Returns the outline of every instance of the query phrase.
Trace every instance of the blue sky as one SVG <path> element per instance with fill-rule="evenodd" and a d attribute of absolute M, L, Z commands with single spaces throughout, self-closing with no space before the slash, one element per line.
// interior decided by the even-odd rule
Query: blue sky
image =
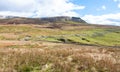
<path fill-rule="evenodd" d="M 120 11 L 120 7 L 118 7 L 118 5 L 120 2 L 119 3 L 120 0 L 119 1 L 111 0 L 70 0 L 75 4 L 81 5 L 85 6 L 85 9 L 80 11 L 81 10 L 76 11 L 79 12 L 82 16 L 88 14 L 96 15 L 100 15 L 112 13 L 119 13 Z"/>
<path fill-rule="evenodd" d="M 0 0 L 0 15 L 8 16 L 6 15 L 14 16 L 31 17 L 43 17 L 60 16 L 73 16 L 80 17 L 89 23 L 98 24 L 111 25 L 115 25 L 120 26 L 120 0 Z"/>

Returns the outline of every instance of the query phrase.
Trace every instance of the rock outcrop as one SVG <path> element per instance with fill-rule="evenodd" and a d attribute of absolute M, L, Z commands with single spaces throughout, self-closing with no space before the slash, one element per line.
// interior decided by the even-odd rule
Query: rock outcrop
<path fill-rule="evenodd" d="M 43 21 L 56 22 L 63 21 L 61 22 L 70 21 L 78 22 L 87 23 L 85 21 L 78 17 L 73 17 L 63 16 L 59 16 L 57 17 L 50 17 L 42 18 L 39 20 Z"/>

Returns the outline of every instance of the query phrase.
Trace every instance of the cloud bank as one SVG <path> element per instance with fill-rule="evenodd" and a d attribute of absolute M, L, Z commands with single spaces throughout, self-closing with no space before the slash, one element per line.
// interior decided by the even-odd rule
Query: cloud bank
<path fill-rule="evenodd" d="M 80 10 L 85 8 L 85 6 L 77 5 L 71 2 L 69 1 L 71 0 L 0 0 L 0 15 L 13 15 L 17 16 L 32 17 L 39 17 L 54 16 L 58 16 L 62 15 L 69 16 L 67 15 L 72 16 L 79 16 L 79 14 L 73 10 Z"/>
<path fill-rule="evenodd" d="M 83 17 L 82 18 L 88 22 L 91 23 L 96 24 L 109 25 L 113 25 L 120 26 L 120 13 L 116 13 L 118 14 L 109 14 L 98 16 L 90 15 L 86 15 Z"/>

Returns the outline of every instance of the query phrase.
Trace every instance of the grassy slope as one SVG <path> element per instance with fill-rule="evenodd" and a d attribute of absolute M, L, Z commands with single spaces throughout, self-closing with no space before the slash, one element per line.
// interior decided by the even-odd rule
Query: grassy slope
<path fill-rule="evenodd" d="M 45 41 L 58 42 L 63 42 L 58 39 L 62 39 L 69 40 L 66 42 L 70 43 L 70 41 L 75 43 L 82 44 L 87 44 L 98 45 L 113 46 L 120 46 L 120 29 L 106 28 L 108 29 L 98 28 L 90 29 L 86 30 L 88 29 L 78 30 L 67 30 L 61 29 L 63 30 L 57 29 L 41 28 L 37 28 L 34 26 L 0 26 L 0 34 L 1 32 L 0 39 L 3 40 L 21 40 L 27 37 L 28 36 L 30 36 L 29 40 L 33 41 L 37 41 L 41 40 Z M 3 34 L 7 33 L 5 34 L 9 33 L 8 34 L 10 33 L 17 36 L 16 38 L 11 38 L 13 37 L 9 38 L 11 37 L 7 38 L 6 36 L 2 35 Z"/>
<path fill-rule="evenodd" d="M 48 27 L 40 25 L 0 25 L 0 72 L 118 72 L 120 71 L 119 67 L 120 67 L 120 40 L 120 30 L 118 27 L 114 28 L 108 27 L 105 28 L 101 27 L 84 25 L 72 26 L 65 26 L 60 29 L 54 28 L 56 29 L 52 29 Z M 108 46 L 112 46 L 112 48 L 106 47 Z M 75 44 L 77 43 L 78 45 Z"/>

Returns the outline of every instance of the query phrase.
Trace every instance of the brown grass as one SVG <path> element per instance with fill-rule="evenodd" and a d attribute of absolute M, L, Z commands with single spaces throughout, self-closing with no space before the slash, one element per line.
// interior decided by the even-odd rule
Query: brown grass
<path fill-rule="evenodd" d="M 119 55 L 120 55 L 120 49 L 118 49 L 119 51 L 115 51 L 113 48 L 113 50 L 108 48 L 107 49 L 101 48 L 94 48 L 90 49 L 89 46 L 83 47 L 72 45 L 72 47 L 70 48 L 65 47 L 63 48 L 29 48 L 31 49 L 25 48 L 17 48 L 19 49 L 13 48 L 0 48 L 0 72 L 35 72 L 118 72 L 120 71 L 119 66 L 120 68 L 120 59 Z M 65 45 L 59 45 L 55 47 L 71 46 Z"/>

